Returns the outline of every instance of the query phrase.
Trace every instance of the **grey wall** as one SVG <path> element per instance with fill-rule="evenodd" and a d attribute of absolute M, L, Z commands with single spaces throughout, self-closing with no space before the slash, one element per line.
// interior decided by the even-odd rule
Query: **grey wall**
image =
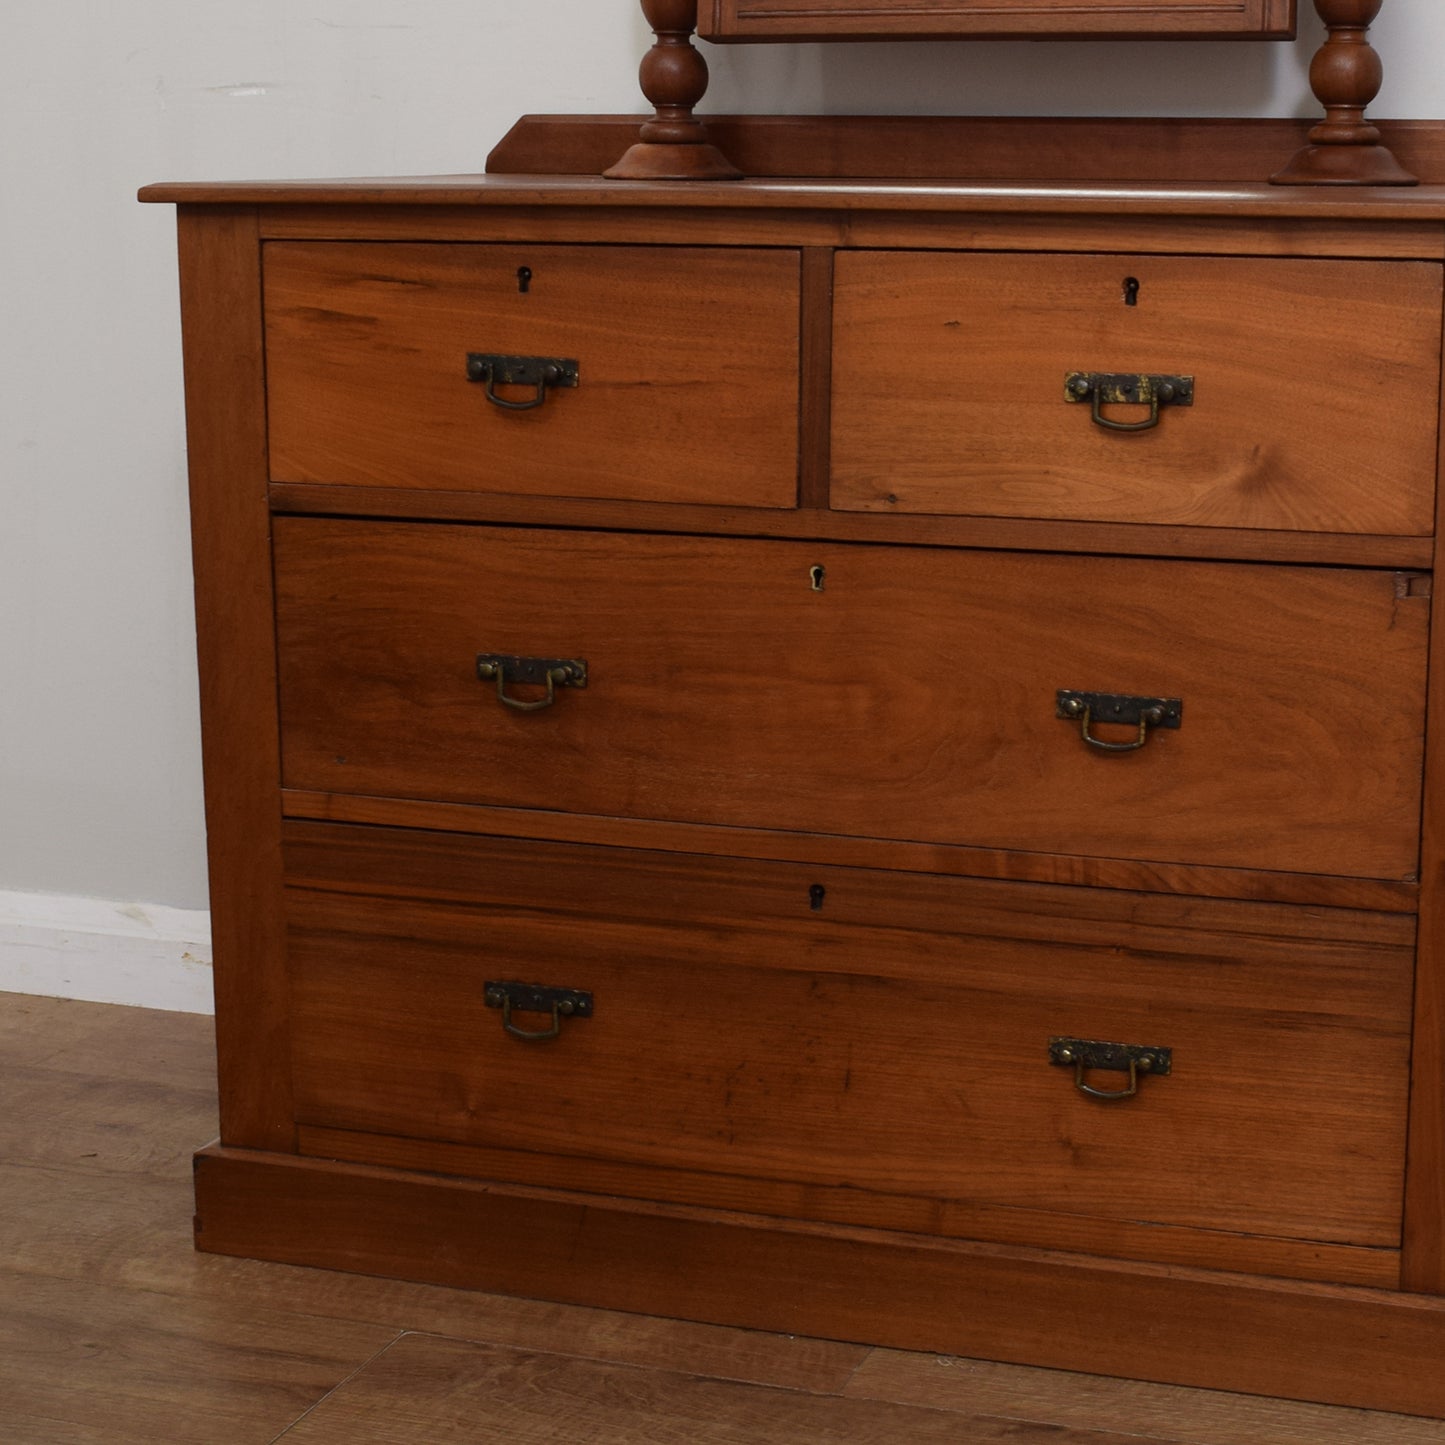
<path fill-rule="evenodd" d="M 150 180 L 472 171 L 515 117 L 527 111 L 637 111 L 635 68 L 651 37 L 632 0 L 248 0 L 131 0 L 125 5 L 76 0 L 9 7 L 0 62 L 0 628 L 0 888 L 204 906 L 205 888 L 171 211 L 134 204 L 135 187 Z M 740 47 L 708 51 L 715 79 L 705 109 L 812 112 L 1222 114 L 1313 114 L 1304 73 L 1322 30 L 1305 0 L 1306 18 L 1297 44 L 1121 44 L 1007 43 Z M 1374 37 L 1387 62 L 1387 84 L 1375 114 L 1425 117 L 1445 115 L 1445 7 L 1436 0 L 1388 0 Z"/>

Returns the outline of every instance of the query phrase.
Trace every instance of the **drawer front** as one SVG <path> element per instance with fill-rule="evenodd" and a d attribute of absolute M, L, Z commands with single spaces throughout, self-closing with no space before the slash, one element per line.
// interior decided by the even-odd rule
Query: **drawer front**
<path fill-rule="evenodd" d="M 277 242 L 265 247 L 265 308 L 271 477 L 277 481 L 395 486 L 556 496 L 792 507 L 797 496 L 799 265 L 797 252 L 703 248 Z M 519 357 L 577 363 L 576 385 L 505 384 L 468 374 L 471 356 Z"/>
<path fill-rule="evenodd" d="M 1047 852 L 1400 879 L 1416 870 L 1427 605 L 1419 577 L 1382 572 L 338 521 L 279 517 L 275 527 L 284 781 L 289 788 Z M 1150 727 L 1136 751 L 1105 751 L 1085 742 L 1083 719 L 1059 716 L 1060 689 L 1181 701 L 1180 727 Z M 520 712 L 477 672 L 480 654 L 587 664 L 586 687 L 557 685 L 553 705 Z M 545 702 L 544 688 L 504 677 L 500 691 L 515 701 Z M 1089 724 L 1098 742 L 1136 742 L 1139 728 Z"/>
<path fill-rule="evenodd" d="M 1142 256 L 984 255 L 855 252 L 839 254 L 836 265 L 832 482 L 832 505 L 843 509 L 1089 520 L 1324 532 L 1423 535 L 1433 530 L 1441 327 L 1441 268 L 1434 263 Z M 1067 376 L 1188 377 L 1190 405 L 1163 405 L 1152 428 L 1120 432 L 1102 423 L 1148 424 L 1149 405 L 1100 405 L 1067 398 Z"/>
<path fill-rule="evenodd" d="M 537 1155 L 536 1183 L 557 1178 L 541 1158 L 624 1162 L 661 1171 L 649 1186 L 667 1198 L 667 1170 L 719 1178 L 713 1202 L 749 1207 L 738 1178 L 809 1185 L 793 1202 L 801 1217 L 848 1217 L 835 1192 L 857 1191 L 856 1220 L 878 1219 L 877 1198 L 909 1198 L 1388 1247 L 1398 1244 L 1404 1148 L 1411 965 L 1407 920 L 1239 903 L 1184 908 L 1175 900 L 922 878 L 901 885 L 887 874 L 314 826 L 291 825 L 287 851 L 296 1100 L 302 1126 L 445 1141 L 508 1153 L 509 1170 L 527 1179 L 525 1154 Z M 1138 1076 L 1135 1096 L 1107 1102 L 1081 1091 L 1072 1068 L 1050 1063 L 1050 1040 L 1065 1037 L 1170 1050 L 1170 1073 Z M 560 987 L 590 994 L 591 1015 L 562 1018 L 555 1038 L 512 1037 L 486 995 L 489 981 Z M 1128 1090 L 1127 1073 L 1101 1069 L 1082 1076 L 1090 1089 Z M 511 1027 L 548 1033 L 551 1015 L 518 1009 Z"/>

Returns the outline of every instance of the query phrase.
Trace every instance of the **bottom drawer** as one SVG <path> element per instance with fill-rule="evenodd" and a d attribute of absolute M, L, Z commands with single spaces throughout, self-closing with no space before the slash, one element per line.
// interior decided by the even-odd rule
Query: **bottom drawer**
<path fill-rule="evenodd" d="M 1035 1242 L 1065 1239 L 1124 1254 L 1138 1225 L 1213 1232 L 1208 1260 L 1244 1269 L 1255 1256 L 1232 1233 L 1390 1250 L 1400 1242 L 1413 920 L 1406 917 L 343 827 L 293 822 L 287 829 L 295 1094 L 305 1147 L 339 1156 L 377 1135 L 436 1147 L 370 1151 L 375 1159 L 537 1183 L 823 1219 Z M 542 1041 L 510 1035 L 485 986 L 501 980 L 587 991 L 594 1005 Z M 1170 1072 L 1136 1073 L 1133 1097 L 1104 1100 L 1082 1090 L 1127 1091 L 1128 1072 L 1051 1062 L 1051 1041 L 1065 1037 L 1170 1051 Z M 513 1027 L 549 1031 L 550 1014 L 518 1010 Z M 1092 1221 L 1082 1234 L 1049 1233 L 1045 1220 Z"/>

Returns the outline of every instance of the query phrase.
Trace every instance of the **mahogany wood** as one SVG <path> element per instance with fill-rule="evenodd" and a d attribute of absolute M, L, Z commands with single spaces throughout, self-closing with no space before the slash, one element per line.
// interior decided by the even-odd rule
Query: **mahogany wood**
<path fill-rule="evenodd" d="M 701 0 L 699 32 L 712 41 L 809 40 L 976 37 L 1071 38 L 1291 38 L 1295 32 L 1295 0 L 1227 0 L 1202 6 L 1197 0 L 1139 0 L 1124 6 L 1113 0 L 991 0 L 986 6 L 963 0 Z"/>
<path fill-rule="evenodd" d="M 666 1199 L 680 1204 L 731 1209 L 784 1218 L 805 1218 L 936 1236 L 1208 1268 L 1224 1263 L 1241 1272 L 1387 1289 L 1399 1288 L 1399 1249 L 1363 1247 L 1093 1218 L 1076 1214 L 882 1194 L 638 1165 L 303 1126 L 298 1131 L 300 1152 L 315 1158 L 641 1199 Z"/>
<path fill-rule="evenodd" d="M 573 243 L 581 234 L 597 244 L 639 244 L 898 248 L 956 251 L 960 248 L 1034 253 L 1113 252 L 1439 260 L 1445 239 L 1441 221 L 1379 223 L 1316 216 L 1307 201 L 1276 207 L 1270 196 L 1315 198 L 1321 191 L 1259 188 L 1229 192 L 1227 200 L 1184 216 L 1149 214 L 1139 190 L 1115 193 L 1116 215 L 1085 213 L 1073 192 L 1034 190 L 1021 197 L 1018 215 L 1000 209 L 991 186 L 950 187 L 947 207 L 938 195 L 910 186 L 875 184 L 844 193 L 855 203 L 846 213 L 832 214 L 815 207 L 816 195 L 783 182 L 765 190 L 742 182 L 730 192 L 752 203 L 733 211 L 724 208 L 605 210 L 590 215 L 579 207 L 505 208 L 493 213 L 449 206 L 358 205 L 347 212 L 348 230 L 355 238 L 377 241 Z M 335 212 L 314 204 L 262 208 L 263 235 L 269 239 L 330 240 L 339 233 Z M 791 195 L 795 207 L 757 204 L 765 196 L 777 201 Z M 1229 204 L 1249 213 L 1233 221 L 1227 215 Z M 1389 193 L 1419 199 L 1420 191 Z M 1068 214 L 1048 214 L 1050 205 Z"/>
<path fill-rule="evenodd" d="M 1074 257 L 852 251 L 836 261 L 832 505 L 864 510 L 984 514 L 1290 530 L 1430 534 L 1434 525 L 1436 442 L 1433 428 L 1411 424 L 1433 410 L 1440 383 L 1441 273 L 1440 264 L 1183 258 L 1131 254 Z M 1153 430 L 1125 435 L 1094 424 L 1091 403 L 1069 404 L 1064 379 L 1077 372 L 1186 374 L 1194 379 L 1194 404 L 1163 409 Z M 1149 420 L 1145 406 L 1105 407 L 1101 420 L 1132 425 Z M 1347 353 L 1348 368 L 1332 369 L 1321 359 Z"/>
<path fill-rule="evenodd" d="M 1405 574 L 1154 561 L 861 548 L 832 544 L 606 535 L 276 518 L 275 541 L 284 784 L 291 788 L 1121 858 L 1405 879 L 1417 871 L 1427 598 L 1411 596 Z M 1054 709 L 1060 687 L 1184 699 L 1185 720 L 1126 757 L 1099 754 Z M 480 652 L 587 659 L 590 681 L 542 712 L 519 716 L 476 677 Z"/>
<path fill-rule="evenodd" d="M 1381 89 L 1383 74 L 1381 59 L 1368 40 L 1369 27 L 1381 9 L 1384 0 L 1315 0 L 1315 8 L 1328 27 L 1327 39 L 1310 64 L 1311 87 L 1326 110 L 1325 119 L 1310 130 L 1309 142 L 1272 181 L 1279 185 L 1416 185 L 1419 179 L 1404 169 L 1382 140 L 1380 129 L 1365 120 L 1365 110 Z"/>
<path fill-rule="evenodd" d="M 729 1204 L 755 1180 L 802 1186 L 792 1217 L 819 1218 L 811 1190 L 836 1196 L 827 1217 L 869 1223 L 873 1198 L 997 1207 L 1381 1247 L 1398 1245 L 1413 950 L 1333 943 L 1328 920 L 1310 920 L 1306 943 L 1293 909 L 1215 904 L 1221 927 L 1131 925 L 1129 897 L 1078 920 L 1072 896 L 1005 898 L 1010 886 L 915 878 L 902 898 L 887 874 L 815 870 L 430 836 L 417 839 L 293 824 L 288 905 L 298 1118 L 304 1125 L 460 1143 L 543 1156 L 653 1166 L 659 1198 L 672 1199 L 663 1170 L 731 1176 L 731 1190 L 700 1202 Z M 1160 1044 L 1175 1051 L 1173 1074 L 1145 1081 L 1128 1105 L 1104 1105 L 1077 1092 L 1071 1073 L 1048 1064 L 1047 1042 L 1058 1035 Z M 484 976 L 583 988 L 596 997 L 595 1016 L 568 1021 L 545 1047 L 516 1041 L 482 1000 Z M 1227 1237 L 1217 1237 L 1210 1263 L 1238 1267 Z M 1331 1076 L 1330 1109 L 1318 1109 L 1321 1076 Z M 1125 1083 L 1100 1072 L 1090 1082 L 1103 1089 Z"/>
<path fill-rule="evenodd" d="M 180 273 L 198 653 L 223 1141 L 272 1151 L 294 1148 L 281 882 L 273 601 L 270 580 L 270 518 L 266 494 L 265 404 L 261 336 L 261 250 L 255 210 L 244 207 L 182 208 L 179 217 Z"/>
<path fill-rule="evenodd" d="M 1437 802 L 1445 785 L 1445 730 L 1430 730 L 1424 767 L 1427 805 L 1423 811 L 1419 934 L 1414 1012 L 1409 1157 L 1406 1185 L 1402 1279 L 1406 1288 L 1445 1295 L 1445 1090 L 1440 1083 L 1445 1074 L 1445 821 Z M 1434 718 L 1445 716 L 1445 613 L 1432 611 L 1429 707 Z M 1445 536 L 1445 487 L 1436 490 L 1440 514 L 1435 537 Z M 1441 427 L 1445 432 L 1445 392 L 1441 395 Z M 1445 474 L 1445 458 L 1442 454 L 1442 478 Z"/>
<path fill-rule="evenodd" d="M 1282 277 L 1337 264 L 1363 322 L 1319 329 L 1337 359 L 1397 333 L 1415 361 L 1380 390 L 1417 404 L 1360 418 L 1383 451 L 1438 428 L 1438 295 L 1379 328 L 1369 316 L 1375 281 L 1445 257 L 1445 187 L 1374 191 L 1168 179 L 1161 180 L 769 181 L 679 186 L 543 175 L 157 188 L 148 197 L 185 201 L 188 375 L 198 474 L 208 756 L 217 834 L 222 1057 L 231 1120 L 279 1140 L 201 1161 L 202 1245 L 778 1326 L 1395 1407 L 1445 1410 L 1433 1360 L 1445 1342 L 1440 1301 L 1389 1290 L 1330 1290 L 1318 1276 L 1442 1290 L 1438 902 L 1426 897 L 1413 1002 L 1408 1177 L 1401 1172 L 1407 973 L 1421 891 L 1442 881 L 1433 786 L 1423 789 L 1426 635 L 1434 545 L 1410 442 L 1349 520 L 1294 518 L 1298 532 L 1131 522 L 980 515 L 848 515 L 824 486 L 851 326 L 828 324 L 836 249 L 1052 255 L 1065 271 L 1088 252 Z M 259 253 L 308 255 L 676 247 L 773 254 L 793 288 L 764 287 L 793 347 L 787 381 L 758 390 L 790 452 L 778 494 L 747 494 L 777 453 L 745 463 L 750 411 L 713 447 L 736 464 L 687 502 L 708 410 L 746 381 L 723 354 L 659 444 L 682 479 L 585 497 L 585 462 L 565 489 L 477 476 L 448 487 L 416 460 L 394 486 L 355 477 L 267 482 L 261 374 L 325 320 L 314 316 L 264 355 Z M 922 1179 L 920 1119 L 959 1101 L 946 1086 L 919 1104 L 922 1056 L 952 1064 L 967 1041 L 939 1022 L 964 1011 L 993 1021 L 996 1052 L 1054 977 L 1050 998 L 1105 1001 L 1132 1025 L 1170 1016 L 1202 1047 L 1221 1019 L 1294 1061 L 1331 1039 L 1351 1061 L 1318 1058 L 1314 1094 L 1291 1064 L 1275 1114 L 1258 1088 L 1224 1128 L 1281 1132 L 1273 1192 L 1220 1164 L 1193 1193 L 1150 1176 L 1152 1213 L 1035 1192 L 1048 1167 L 1021 1160 L 996 1177 L 1027 1209 L 975 1184 L 943 1146 L 944 1190 Z M 602 969 L 613 999 L 650 977 L 658 1039 L 566 1100 L 546 1078 L 526 1091 L 507 1056 L 499 1084 L 457 1037 L 468 980 L 491 960 L 489 922 L 513 957 Z M 1051 706 L 1060 685 L 1155 693 L 1185 697 L 1185 725 L 1126 758 L 1095 757 Z M 577 638 L 594 675 L 542 714 L 512 716 L 474 675 L 481 649 L 571 655 Z M 289 825 L 297 954 L 288 962 L 277 939 L 277 817 L 281 809 L 366 827 Z M 432 1053 L 387 1031 L 429 1005 L 400 979 L 415 948 L 447 997 Z M 841 128 L 806 120 L 776 128 L 780 157 L 837 142 L 839 164 L 884 153 Z M 274 556 L 282 585 L 288 781 L 280 790 L 268 566 Z M 542 1146 L 475 1106 L 493 1088 L 553 1103 Z M 1183 126 L 1142 144 L 1139 154 L 1204 167 L 1202 132 Z M 792 1026 L 728 1100 L 723 1055 Z M 822 1119 L 827 1106 L 869 1140 L 860 1189 Z M 658 1011 L 691 970 L 718 995 L 716 1037 L 699 1028 L 708 1001 Z M 787 1073 L 781 1150 L 747 1081 Z M 1146 1081 L 1134 1118 L 1179 1107 L 1185 1052 L 1172 1077 Z M 887 1074 L 913 1102 L 886 1136 L 869 1082 Z M 439 308 L 433 288 L 411 285 L 355 319 Z M 1326 311 L 1319 289 L 1291 308 L 1256 289 L 1281 330 Z M 1307 1136 L 1332 1180 L 1367 1161 L 1340 1189 L 1305 1190 Z M 561 156 L 616 131 L 586 122 L 553 131 Z M 1373 452 L 1313 473 L 1338 498 Z M 610 1112 L 600 1143 L 566 1118 L 572 1103 Z M 291 432 L 328 427 L 325 376 Z M 1410 533 L 1351 532 L 1393 506 L 1409 514 Z M 1180 1126 L 1168 1146 L 1185 1161 L 1221 1146 Z M 298 1144 L 388 1166 L 294 1162 Z M 353 414 L 388 403 L 385 384 L 346 391 Z M 697 1115 L 658 1132 L 672 1091 Z M 336 271 L 321 312 L 364 273 Z M 799 903 L 801 880 L 825 886 L 821 911 Z M 952 1132 L 976 1140 L 996 1125 L 983 1114 Z M 1315 1279 L 1242 1279 L 1221 1264 Z M 895 1004 L 905 987 L 935 1005 L 910 1014 Z M 1209 1085 L 1243 1093 L 1246 1064 Z M 419 1078 L 440 1108 L 406 1106 Z M 1322 417 L 1337 453 L 1356 442 Z M 306 1089 L 289 1099 L 293 1049 Z M 1088 1150 L 1058 1168 L 1098 1169 Z"/>
<path fill-rule="evenodd" d="M 796 503 L 798 442 L 799 259 L 796 252 L 597 247 L 271 244 L 266 247 L 265 302 L 271 475 L 287 481 L 502 490 L 539 496 L 584 496 L 793 507 Z M 577 360 L 578 386 L 546 388 L 543 404 L 522 412 L 491 404 L 484 385 L 468 380 L 467 357 L 476 352 Z M 512 405 L 535 400 L 535 387 L 502 388 L 495 395 Z"/>
<path fill-rule="evenodd" d="M 929 547 L 966 547 L 1024 551 L 1059 550 L 1080 553 L 1352 565 L 1410 570 L 1431 568 L 1434 556 L 1434 536 L 1398 537 L 984 517 L 857 513 L 824 510 L 826 477 L 817 461 L 804 454 L 802 510 L 528 497 L 504 493 L 440 491 L 415 487 L 394 488 L 276 483 L 269 488 L 273 510 L 286 513 L 579 526 L 652 532 L 886 542 Z M 804 337 L 804 395 L 814 394 L 821 415 L 804 407 L 803 425 L 810 446 L 826 447 L 827 402 L 812 390 L 818 361 Z M 817 344 L 831 344 L 831 330 L 822 338 L 814 327 Z"/>
<path fill-rule="evenodd" d="M 603 173 L 610 179 L 659 180 L 729 180 L 742 175 L 708 139 L 703 126 L 692 113 L 706 92 L 708 79 L 707 63 L 691 42 L 697 19 L 697 0 L 641 0 L 642 10 L 655 35 L 655 44 L 642 60 L 639 79 L 645 97 L 655 108 L 654 118 L 641 125 L 638 141 Z"/>
<path fill-rule="evenodd" d="M 877 1231 L 801 1225 L 749 1215 L 663 1206 L 212 1147 L 197 1156 L 197 1245 L 205 1250 L 528 1295 L 543 1276 L 553 1298 L 741 1325 L 1188 1384 L 1445 1416 L 1445 1379 L 1436 1367 L 1445 1347 L 1445 1301 L 1419 1296 L 1121 1262 Z"/>
<path fill-rule="evenodd" d="M 1420 891 L 1417 883 L 1259 870 L 1243 870 L 944 845 L 932 845 L 789 831 L 723 827 L 568 813 L 549 809 L 509 808 L 285 789 L 282 795 L 288 817 L 584 843 L 853 867 L 869 867 L 952 876 L 1184 894 L 1192 896 L 1371 910 L 1390 914 L 1413 915 Z"/>
<path fill-rule="evenodd" d="M 996 181 L 1001 182 L 1066 181 L 1116 186 L 1131 176 L 1157 185 L 1262 181 L 1307 140 L 1311 122 L 1291 119 L 1215 118 L 874 116 L 721 116 L 709 117 L 708 128 L 750 178 L 783 177 Z M 490 153 L 485 166 L 490 174 L 596 174 L 639 123 L 631 116 L 539 114 L 522 117 Z M 1381 120 L 1374 122 L 1384 142 L 1423 183 L 1445 182 L 1445 122 L 1434 120 Z M 1317 204 L 1342 204 L 1349 193 L 1314 193 Z"/>

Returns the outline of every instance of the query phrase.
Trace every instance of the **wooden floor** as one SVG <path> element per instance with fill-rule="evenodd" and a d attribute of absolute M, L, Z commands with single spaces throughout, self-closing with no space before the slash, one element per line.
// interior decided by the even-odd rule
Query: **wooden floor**
<path fill-rule="evenodd" d="M 1445 1445 L 1444 1423 L 747 1332 L 193 1254 L 190 1239 L 189 1152 L 216 1133 L 210 1021 L 199 1017 L 0 994 L 0 1442 L 18 1445 L 433 1445 L 449 1442 L 518 1445 L 951 1445 L 1187 1445 Z"/>

